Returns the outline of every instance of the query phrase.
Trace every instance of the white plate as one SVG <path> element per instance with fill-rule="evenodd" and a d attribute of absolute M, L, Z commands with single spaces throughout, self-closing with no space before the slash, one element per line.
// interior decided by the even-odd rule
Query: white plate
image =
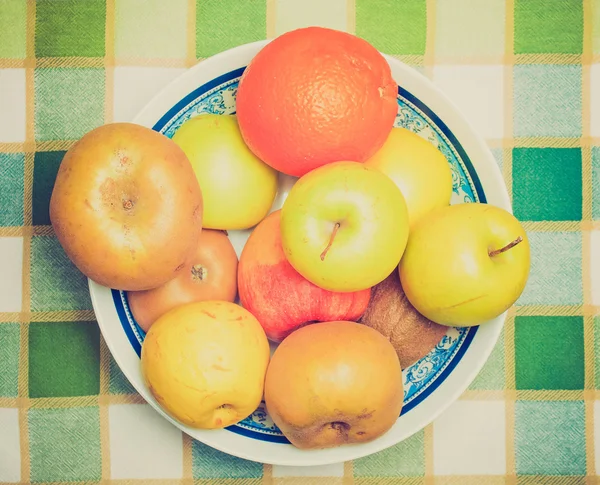
<path fill-rule="evenodd" d="M 404 406 L 400 417 L 390 431 L 372 442 L 321 450 L 300 450 L 292 446 L 272 423 L 262 407 L 241 423 L 222 430 L 198 430 L 183 425 L 164 413 L 145 385 L 140 370 L 139 352 L 144 335 L 131 316 L 124 293 L 89 282 L 92 303 L 103 335 L 116 362 L 137 391 L 166 419 L 196 439 L 221 451 L 243 458 L 264 463 L 302 466 L 327 464 L 351 460 L 377 452 L 401 441 L 425 427 L 465 390 L 485 363 L 501 331 L 506 313 L 481 326 L 468 329 L 451 329 L 430 354 L 404 371 Z M 509 199 L 501 174 L 491 153 L 483 141 L 448 99 L 426 78 L 394 58 L 386 56 L 399 87 L 396 126 L 403 126 L 430 140 L 443 152 L 453 169 L 454 187 L 452 203 L 479 201 L 497 205 L 511 212 Z M 170 137 L 185 119 L 202 112 L 234 113 L 238 79 L 250 60 L 269 41 L 260 41 L 228 50 L 198 64 L 184 73 L 158 94 L 132 121 L 152 128 Z M 295 179 L 281 175 L 280 189 L 272 210 L 280 207 Z M 239 256 L 250 231 L 230 231 L 230 237 Z"/>

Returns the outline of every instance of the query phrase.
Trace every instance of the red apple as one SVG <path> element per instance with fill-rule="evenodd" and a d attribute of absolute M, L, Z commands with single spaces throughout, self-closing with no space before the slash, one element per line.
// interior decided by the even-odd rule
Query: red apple
<path fill-rule="evenodd" d="M 270 340 L 279 342 L 296 329 L 309 323 L 338 320 L 347 320 L 354 321 L 360 318 L 368 306 L 371 293 L 370 288 L 354 292 L 334 292 L 323 289 L 310 282 L 298 273 L 287 260 L 282 247 L 280 225 L 280 209 L 270 214 L 258 224 L 250 236 L 241 254 L 238 267 L 238 291 L 241 304 L 258 319 Z"/>

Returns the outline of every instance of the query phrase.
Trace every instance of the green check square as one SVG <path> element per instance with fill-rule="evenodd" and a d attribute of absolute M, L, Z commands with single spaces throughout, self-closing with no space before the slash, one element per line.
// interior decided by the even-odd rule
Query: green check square
<path fill-rule="evenodd" d="M 102 464 L 100 441 L 100 427 L 99 408 L 95 406 L 50 409 L 42 408 L 33 408 L 28 410 L 28 422 L 31 482 L 78 482 L 100 480 Z"/>
<path fill-rule="evenodd" d="M 517 401 L 515 405 L 515 448 L 516 470 L 517 474 L 528 475 L 586 475 L 585 411 L 583 401 Z"/>
<path fill-rule="evenodd" d="M 592 216 L 594 220 L 600 220 L 600 147 L 592 147 Z"/>
<path fill-rule="evenodd" d="M 514 214 L 519 220 L 536 221 L 560 221 L 564 220 L 577 221 L 582 218 L 582 157 L 580 148 L 514 148 L 512 169 L 513 175 L 513 198 Z"/>
<path fill-rule="evenodd" d="M 106 7 L 104 0 L 60 0 L 36 0 L 35 50 L 37 57 L 103 57 L 105 53 Z"/>
<path fill-rule="evenodd" d="M 529 231 L 528 236 L 531 249 L 531 261 L 529 277 L 525 289 L 516 304 L 521 305 L 583 305 L 582 264 L 582 234 L 578 232 L 565 231 L 561 232 L 543 232 Z"/>
<path fill-rule="evenodd" d="M 105 73 L 104 69 L 88 68 L 37 68 L 34 76 L 35 92 L 35 137 L 36 141 L 61 140 L 76 140 L 92 129 L 104 123 L 104 101 Z"/>
<path fill-rule="evenodd" d="M 516 316 L 515 321 L 515 361 L 516 389 L 551 390 L 576 390 L 584 388 L 584 341 L 583 318 L 579 316 Z"/>
<path fill-rule="evenodd" d="M 51 224 L 49 213 L 49 203 L 52 192 L 59 167 L 65 153 L 64 151 L 53 151 L 51 152 L 37 152 L 34 157 L 34 171 L 32 201 L 32 219 L 34 225 L 47 225 Z"/>
<path fill-rule="evenodd" d="M 19 323 L 0 323 L 0 397 L 16 397 L 18 394 L 18 380 L 19 366 L 20 344 L 20 327 Z"/>
<path fill-rule="evenodd" d="M 561 65 L 540 64 L 536 65 L 514 65 L 514 88 L 514 136 L 519 137 L 580 137 L 582 133 L 582 69 L 580 65 Z"/>
<path fill-rule="evenodd" d="M 262 40 L 266 38 L 266 2 L 262 0 L 238 0 L 233 4 L 219 0 L 196 0 L 196 57 L 208 57 L 241 44 Z M 222 27 L 227 24 L 227 28 Z"/>
<path fill-rule="evenodd" d="M 470 389 L 475 390 L 504 390 L 506 381 L 505 376 L 505 359 L 504 334 L 501 334 L 488 359 L 479 373 L 470 386 Z"/>
<path fill-rule="evenodd" d="M 47 397 L 80 396 L 99 394 L 100 358 L 100 334 L 98 325 L 94 322 L 77 322 L 32 322 L 29 327 L 29 394 L 30 398 Z"/>
<path fill-rule="evenodd" d="M 600 316 L 596 316 L 594 319 L 594 344 L 595 366 L 596 371 L 595 374 L 595 388 L 600 390 L 600 373 L 598 369 L 600 369 Z"/>
<path fill-rule="evenodd" d="M 115 54 L 120 57 L 141 58 L 186 58 L 187 6 L 187 0 L 115 0 Z"/>
<path fill-rule="evenodd" d="M 87 281 L 86 277 L 78 270 L 67 256 L 57 239 L 52 236 L 33 236 L 31 243 L 31 311 L 91 310 L 92 308 Z"/>
<path fill-rule="evenodd" d="M 136 394 L 137 392 L 125 375 L 123 373 L 114 359 L 111 354 L 109 358 L 109 371 L 110 375 L 109 384 L 109 393 L 114 394 Z"/>
<path fill-rule="evenodd" d="M 502 148 L 489 148 L 492 153 L 500 170 L 502 170 L 503 166 L 504 158 L 504 152 Z"/>
<path fill-rule="evenodd" d="M 0 153 L 0 187 L 0 226 L 23 226 L 23 221 L 24 174 L 24 153 Z"/>
<path fill-rule="evenodd" d="M 2 0 L 0 3 L 0 58 L 26 58 L 26 19 L 27 15 L 26 2 L 22 0 Z"/>
<path fill-rule="evenodd" d="M 547 0 L 515 0 L 514 13 L 514 50 L 515 54 L 547 53 L 580 54 L 583 48 L 583 1 Z"/>
<path fill-rule="evenodd" d="M 374 45 L 378 50 L 391 55 L 421 55 L 425 53 L 426 35 L 426 0 L 405 0 L 401 2 L 394 0 L 356 0 L 356 34 Z"/>
<path fill-rule="evenodd" d="M 422 430 L 399 443 L 380 452 L 355 460 L 353 464 L 354 474 L 355 478 L 360 477 L 411 477 L 424 476 L 425 467 L 424 450 L 424 433 Z M 359 485 L 360 480 L 356 481 Z"/>
<path fill-rule="evenodd" d="M 195 479 L 257 479 L 255 480 L 243 480 L 243 484 L 254 485 L 262 484 L 263 468 L 262 464 L 255 462 L 242 459 L 222 452 L 194 440 L 192 446 L 192 474 Z"/>

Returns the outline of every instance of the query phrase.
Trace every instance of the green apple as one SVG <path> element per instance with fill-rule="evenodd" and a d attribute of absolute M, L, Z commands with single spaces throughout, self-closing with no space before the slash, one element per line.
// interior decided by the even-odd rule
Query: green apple
<path fill-rule="evenodd" d="M 383 146 L 370 158 L 364 163 L 383 172 L 391 178 L 402 191 L 408 208 L 410 227 L 414 226 L 418 220 L 431 211 L 439 207 L 448 206 L 451 200 L 453 185 L 451 168 L 443 154 L 432 143 L 406 128 L 394 127 Z"/>
<path fill-rule="evenodd" d="M 399 266 L 399 273 L 402 286 L 408 299 L 417 311 L 434 322 L 450 326 L 472 326 L 481 324 L 500 315 L 515 303 L 524 290 L 530 270 L 530 247 L 526 232 L 520 223 L 510 212 L 490 204 L 478 203 L 463 203 L 434 210 L 424 217 L 412 228 L 405 252 Z"/>
<path fill-rule="evenodd" d="M 287 260 L 302 276 L 314 284 L 326 290 L 343 292 L 358 291 L 371 287 L 385 279 L 398 265 L 407 244 L 409 228 L 407 207 L 401 191 L 388 176 L 361 163 L 341 161 L 324 165 L 302 176 L 293 186 L 283 204 L 281 215 L 281 228 L 282 244 Z"/>
<path fill-rule="evenodd" d="M 172 138 L 174 142 L 182 148 L 189 160 L 202 190 L 203 200 L 203 227 L 209 229 L 232 230 L 241 230 L 250 228 L 256 225 L 269 213 L 277 193 L 278 176 L 277 172 L 254 155 L 244 142 L 235 115 L 226 115 L 203 113 L 187 120 L 179 127 Z"/>

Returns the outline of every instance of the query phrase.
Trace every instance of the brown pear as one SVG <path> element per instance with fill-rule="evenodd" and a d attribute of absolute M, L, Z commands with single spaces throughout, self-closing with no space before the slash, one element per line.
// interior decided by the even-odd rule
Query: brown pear
<path fill-rule="evenodd" d="M 372 441 L 386 433 L 397 421 L 403 405 L 403 386 L 401 366 L 393 347 L 382 334 L 367 326 L 352 321 L 331 321 L 306 325 L 294 331 L 282 341 L 273 354 L 267 370 L 265 381 L 265 402 L 268 413 L 274 422 L 293 445 L 301 449 L 320 449 Z"/>
<path fill-rule="evenodd" d="M 396 351 L 403 369 L 411 365 L 429 353 L 446 333 L 449 327 L 437 324 L 426 318 L 417 311 L 407 299 L 400 282 L 398 271 L 394 270 L 385 280 L 373 287 L 370 302 L 360 321 L 364 324 L 377 330 L 389 339 Z"/>

